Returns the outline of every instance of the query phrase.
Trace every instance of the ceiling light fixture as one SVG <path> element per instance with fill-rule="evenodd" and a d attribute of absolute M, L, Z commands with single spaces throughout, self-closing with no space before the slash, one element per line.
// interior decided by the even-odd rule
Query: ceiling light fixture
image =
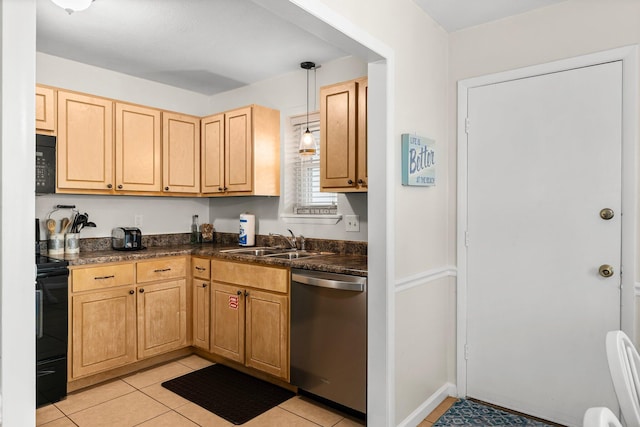
<path fill-rule="evenodd" d="M 307 71 L 306 100 L 307 118 L 306 122 L 307 126 L 306 131 L 302 135 L 299 146 L 299 154 L 302 159 L 307 159 L 313 156 L 317 153 L 317 147 L 315 139 L 313 135 L 309 130 L 309 70 L 317 68 L 315 62 L 303 62 L 299 65 Z"/>
<path fill-rule="evenodd" d="M 95 0 L 50 0 L 55 4 L 63 9 L 70 14 L 74 13 L 73 12 L 86 10 L 91 4 Z"/>

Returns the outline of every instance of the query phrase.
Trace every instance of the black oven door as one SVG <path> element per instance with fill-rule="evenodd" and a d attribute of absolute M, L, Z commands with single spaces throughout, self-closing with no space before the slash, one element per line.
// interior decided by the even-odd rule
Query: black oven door
<path fill-rule="evenodd" d="M 36 282 L 36 358 L 38 362 L 66 357 L 67 351 L 68 329 L 68 269 L 64 268 L 43 274 L 38 274 Z"/>

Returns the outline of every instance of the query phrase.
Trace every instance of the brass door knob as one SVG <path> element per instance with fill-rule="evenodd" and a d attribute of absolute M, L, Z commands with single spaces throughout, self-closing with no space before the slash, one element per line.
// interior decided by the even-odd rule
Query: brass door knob
<path fill-rule="evenodd" d="M 610 265 L 604 264 L 599 267 L 599 274 L 603 277 L 610 277 L 614 274 L 614 270 L 612 266 Z"/>
<path fill-rule="evenodd" d="M 600 217 L 604 220 L 609 220 L 613 218 L 614 216 L 614 212 L 612 209 L 608 208 L 605 208 L 600 211 Z"/>

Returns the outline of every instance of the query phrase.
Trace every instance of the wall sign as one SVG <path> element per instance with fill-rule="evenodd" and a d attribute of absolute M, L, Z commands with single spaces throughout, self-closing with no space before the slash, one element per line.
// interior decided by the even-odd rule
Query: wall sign
<path fill-rule="evenodd" d="M 411 134 L 401 134 L 402 163 L 402 185 L 415 186 L 435 186 L 435 141 L 431 139 Z"/>

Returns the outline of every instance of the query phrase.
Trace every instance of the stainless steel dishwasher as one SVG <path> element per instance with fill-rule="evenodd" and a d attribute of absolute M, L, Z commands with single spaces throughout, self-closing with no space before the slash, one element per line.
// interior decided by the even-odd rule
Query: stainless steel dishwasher
<path fill-rule="evenodd" d="M 300 390 L 333 402 L 366 415 L 367 334 L 367 279 L 363 277 L 298 269 L 292 269 L 291 284 L 291 333 L 290 370 L 291 383 L 297 386 Z"/>

